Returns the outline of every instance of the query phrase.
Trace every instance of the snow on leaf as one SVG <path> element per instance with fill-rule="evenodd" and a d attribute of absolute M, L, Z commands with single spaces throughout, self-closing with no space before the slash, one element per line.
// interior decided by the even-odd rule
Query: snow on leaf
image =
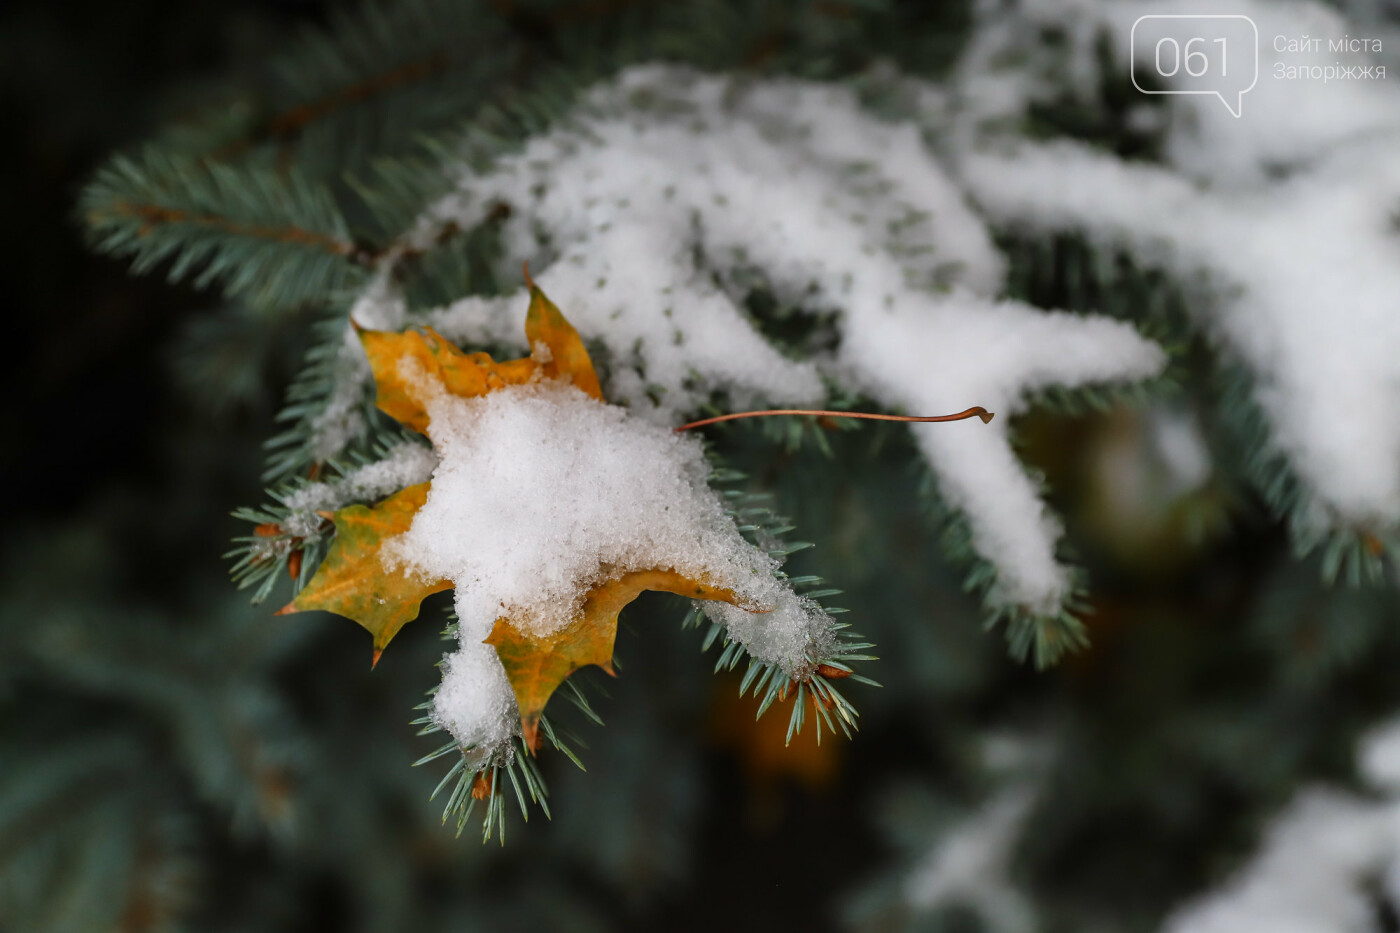
<path fill-rule="evenodd" d="M 330 611 L 356 621 L 374 636 L 374 664 L 399 630 L 417 616 L 423 598 L 450 587 L 448 580 L 426 582 L 402 568 L 385 564 L 381 551 L 384 541 L 406 530 L 427 498 L 427 483 L 408 487 L 372 507 L 355 504 L 333 513 L 336 535 L 323 562 L 305 588 L 279 614 L 313 610 Z"/>
<path fill-rule="evenodd" d="M 580 335 L 532 281 L 525 330 L 532 356 L 498 363 L 485 353 L 465 353 L 430 328 L 393 333 L 359 329 L 383 410 L 431 439 L 437 457 L 432 480 L 405 490 L 376 507 L 353 506 L 336 514 L 337 538 L 325 563 L 290 610 L 325 608 L 351 616 L 375 633 L 377 653 L 415 615 L 423 595 L 455 587 L 461 649 L 448 657 L 434 715 L 462 744 L 487 760 L 519 731 L 536 747 L 538 721 L 550 696 L 573 671 L 588 663 L 610 668 L 619 611 L 647 589 L 740 606 L 739 616 L 767 612 L 765 625 L 735 636 L 761 653 L 788 648 L 771 659 L 795 671 L 806 663 L 804 651 L 829 639 L 830 619 L 817 608 L 799 604 L 773 576 L 777 562 L 745 541 L 703 479 L 707 471 L 698 441 L 639 419 L 603 400 L 598 378 Z"/>

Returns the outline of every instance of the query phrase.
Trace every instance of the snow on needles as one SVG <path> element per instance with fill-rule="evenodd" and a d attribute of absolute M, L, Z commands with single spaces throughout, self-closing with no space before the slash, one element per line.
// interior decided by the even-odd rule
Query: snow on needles
<path fill-rule="evenodd" d="M 820 403 L 828 379 L 914 414 L 939 414 L 982 405 L 1002 415 L 996 422 L 915 426 L 914 432 L 947 500 L 967 516 L 975 547 L 999 572 L 991 597 L 1002 604 L 1053 613 L 1066 595 L 1067 575 L 1054 556 L 1059 527 L 1009 446 L 1007 424 L 1031 389 L 1147 378 L 1161 370 L 1164 354 L 1127 325 L 1101 318 L 1051 313 L 997 298 L 1005 269 L 990 237 L 912 125 L 878 122 L 847 89 L 793 81 L 744 82 L 658 66 L 634 68 L 592 91 L 570 124 L 538 137 L 485 173 L 465 173 L 457 192 L 434 207 L 416 235 L 427 243 L 443 223 L 472 226 L 504 202 L 514 209 L 502 226 L 509 268 L 529 259 L 539 282 L 586 337 L 607 348 L 609 397 L 660 423 L 672 423 L 722 389 L 733 407 Z M 757 280 L 789 306 L 830 314 L 839 342 L 834 353 L 808 360 L 793 360 L 762 335 L 742 308 L 746 291 Z M 470 343 L 507 337 L 524 299 L 519 293 L 498 299 L 468 297 L 426 316 L 446 336 Z"/>
<path fill-rule="evenodd" d="M 1382 81 L 1287 82 L 1271 77 L 1277 52 L 1263 41 L 1258 86 L 1246 96 L 1244 118 L 1233 119 L 1214 98 L 1174 97 L 1165 100 L 1164 166 L 1126 162 L 1077 143 L 1018 144 L 992 131 L 958 160 L 959 176 L 980 205 L 1002 225 L 1037 234 L 1077 231 L 1104 249 L 1128 250 L 1206 295 L 1190 304 L 1203 331 L 1253 373 L 1255 400 L 1269 421 L 1271 445 L 1284 454 L 1309 495 L 1309 518 L 1319 528 L 1345 524 L 1379 531 L 1400 521 L 1400 320 L 1400 231 L 1394 222 L 1400 202 L 1400 165 L 1393 156 L 1400 137 L 1400 90 Z M 1350 28 L 1335 11 L 1310 3 L 1233 2 L 1227 10 L 1254 16 L 1262 36 L 1343 36 Z M 1119 64 L 1126 69 L 1128 26 L 1141 9 L 1132 3 L 1050 1 L 1047 5 L 1097 25 L 1119 45 Z M 1196 12 L 1189 4 L 1169 3 L 1150 12 Z"/>
<path fill-rule="evenodd" d="M 1223 885 L 1176 910 L 1163 926 L 1164 933 L 1359 933 L 1377 929 L 1375 900 L 1367 887 L 1377 883 L 1392 902 L 1400 895 L 1400 721 L 1391 721 L 1374 730 L 1360 745 L 1359 770 L 1372 792 L 1366 797 L 1321 785 L 1303 790 L 1276 818 L 1265 831 L 1259 852 Z"/>
<path fill-rule="evenodd" d="M 799 599 L 775 575 L 777 562 L 742 538 L 717 495 L 706 486 L 708 468 L 698 440 L 591 398 L 568 384 L 543 381 L 500 389 L 475 399 L 452 396 L 438 389 L 427 406 L 431 422 L 427 431 L 440 458 L 426 502 L 407 531 L 386 543 L 384 557 L 430 579 L 452 580 L 462 647 L 448 658 L 434 708 L 436 718 L 462 745 L 495 751 L 510 740 L 520 720 L 495 649 L 483 643 L 498 618 L 507 616 L 520 631 L 539 637 L 560 631 L 577 616 L 589 589 L 627 572 L 661 568 L 734 591 L 746 605 L 722 616 L 732 636 L 755 657 L 797 676 L 834 643 L 832 621 L 819 607 Z"/>
<path fill-rule="evenodd" d="M 331 481 L 307 483 L 285 496 L 282 501 L 290 511 L 281 523 L 288 534 L 303 538 L 315 537 L 326 523 L 318 513 L 322 511 L 333 511 L 353 502 L 363 502 L 381 499 L 399 490 L 428 480 L 439 460 L 429 447 L 414 441 L 405 441 L 388 450 L 381 459 L 364 464 Z"/>
<path fill-rule="evenodd" d="M 1000 792 L 961 824 L 938 838 L 935 847 L 914 867 L 904 882 L 904 896 L 911 907 L 921 912 L 957 903 L 972 908 L 989 929 L 1004 933 L 1033 933 L 1037 928 L 1034 911 L 1028 899 L 1011 881 L 1011 862 L 1035 798 L 1035 790 L 1018 784 Z"/>
<path fill-rule="evenodd" d="M 990 210 L 1007 221 L 1041 230 L 1081 230 L 1106 246 L 1125 248 L 1189 281 L 1216 283 L 1212 300 L 1192 303 L 1206 332 L 1247 365 L 1256 378 L 1255 398 L 1271 423 L 1272 437 L 1326 513 L 1320 520 L 1384 526 L 1400 521 L 1400 399 L 1394 362 L 1400 351 L 1400 241 L 1392 224 L 1395 205 L 1400 204 L 1400 173 L 1391 144 L 1356 147 L 1329 163 L 1258 192 L 1222 193 L 1202 189 L 1166 169 L 1130 166 L 1075 145 L 1061 144 L 969 158 L 963 172 Z"/>

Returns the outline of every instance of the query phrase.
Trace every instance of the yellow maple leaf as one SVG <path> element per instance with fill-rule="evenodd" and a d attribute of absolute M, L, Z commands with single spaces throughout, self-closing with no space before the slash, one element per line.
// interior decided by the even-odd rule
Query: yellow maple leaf
<path fill-rule="evenodd" d="M 613 675 L 612 662 L 619 612 L 645 591 L 665 591 L 692 598 L 738 603 L 733 591 L 708 585 L 670 570 L 654 569 L 624 573 L 591 588 L 578 615 L 564 629 L 546 636 L 533 636 L 521 631 L 507 615 L 497 619 L 486 643 L 495 647 L 516 698 L 521 715 L 523 735 L 529 748 L 538 749 L 538 722 L 549 698 L 572 672 L 593 663 Z"/>
<path fill-rule="evenodd" d="M 532 349 L 531 357 L 497 362 L 486 353 L 465 353 L 430 327 L 400 333 L 358 329 L 376 385 L 378 408 L 415 431 L 426 432 L 430 420 L 423 395 L 429 379 L 436 379 L 448 394 L 464 398 L 477 397 L 504 386 L 523 384 L 539 377 L 569 381 L 594 399 L 603 400 L 598 377 L 579 334 L 537 286 L 533 287 L 524 331 Z"/>
<path fill-rule="evenodd" d="M 418 615 L 421 601 L 430 594 L 450 588 L 450 581 L 423 582 L 404 569 L 385 566 L 380 551 L 385 540 L 408 529 L 415 514 L 426 500 L 429 484 L 423 483 L 402 490 L 374 506 L 352 505 L 330 514 L 337 530 L 327 555 L 310 581 L 279 615 L 310 610 L 325 610 L 350 618 L 374 635 L 374 665 L 395 633 Z"/>
<path fill-rule="evenodd" d="M 431 328 L 400 333 L 366 330 L 358 331 L 376 384 L 378 408 L 415 431 L 425 432 L 429 424 L 424 389 L 435 378 L 449 394 L 461 397 L 477 397 L 504 385 L 523 384 L 534 378 L 540 366 L 532 357 L 495 363 L 487 353 L 465 353 Z"/>
<path fill-rule="evenodd" d="M 532 280 L 525 329 L 532 355 L 520 359 L 496 362 L 486 353 L 465 353 L 431 328 L 396 333 L 356 328 L 375 379 L 378 408 L 412 429 L 425 433 L 431 421 L 426 406 L 437 382 L 448 395 L 469 398 L 539 379 L 567 380 L 594 399 L 604 401 L 599 380 L 580 335 Z M 570 674 L 584 665 L 597 664 L 610 673 L 619 612 L 645 590 L 666 591 L 693 598 L 737 603 L 735 593 L 660 567 L 612 574 L 603 568 L 607 580 L 587 591 L 578 614 L 564 629 L 542 638 L 526 634 L 508 617 L 499 618 L 485 642 L 495 647 L 520 708 L 522 732 L 530 749 L 538 749 L 538 723 L 548 699 Z M 375 662 L 394 635 L 417 615 L 422 598 L 451 586 L 449 581 L 422 582 L 382 563 L 382 544 L 407 529 L 426 500 L 430 483 L 407 488 L 373 507 L 351 506 L 333 514 L 337 534 L 329 553 L 305 589 L 282 613 L 322 608 L 352 618 L 375 635 Z"/>
<path fill-rule="evenodd" d="M 527 315 L 525 330 L 533 354 L 546 357 L 541 364 L 544 377 L 569 380 L 583 392 L 600 401 L 604 400 L 596 371 L 579 334 L 543 292 L 531 282 L 530 287 L 531 302 Z M 541 344 L 547 349 L 547 354 L 539 354 Z"/>

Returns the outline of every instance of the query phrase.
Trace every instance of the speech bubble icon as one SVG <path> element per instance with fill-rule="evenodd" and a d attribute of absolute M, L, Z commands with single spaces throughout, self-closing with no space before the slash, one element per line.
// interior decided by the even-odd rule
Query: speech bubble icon
<path fill-rule="evenodd" d="M 1243 96 L 1257 85 L 1259 61 L 1259 43 L 1257 26 L 1250 17 L 1236 14 L 1150 14 L 1139 17 L 1133 24 L 1130 36 L 1130 70 L 1134 86 L 1143 94 L 1194 95 L 1216 95 L 1235 118 L 1241 117 Z"/>

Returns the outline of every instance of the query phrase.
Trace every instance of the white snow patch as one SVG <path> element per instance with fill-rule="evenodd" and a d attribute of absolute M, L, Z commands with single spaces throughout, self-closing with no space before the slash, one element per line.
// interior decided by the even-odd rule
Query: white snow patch
<path fill-rule="evenodd" d="M 434 720 L 452 735 L 467 756 L 469 767 L 480 770 L 501 756 L 509 760 L 512 739 L 520 731 L 520 713 L 506 674 L 493 647 L 464 637 L 458 649 L 443 657 L 442 680 L 434 697 L 431 714 Z"/>
<path fill-rule="evenodd" d="M 282 502 L 291 510 L 282 523 L 285 530 L 294 536 L 309 537 L 316 535 L 324 522 L 318 511 L 334 511 L 350 503 L 376 501 L 407 487 L 428 481 L 439 460 L 432 449 L 421 443 L 406 441 L 391 449 L 379 460 L 362 465 L 334 480 L 306 484 L 292 492 Z"/>
<path fill-rule="evenodd" d="M 662 569 L 735 592 L 749 610 L 732 607 L 718 616 L 754 656 L 796 675 L 833 644 L 832 621 L 816 604 L 801 599 L 774 576 L 776 562 L 744 539 L 705 480 L 709 471 L 698 440 L 593 399 L 568 384 L 543 381 L 500 389 L 478 398 L 459 398 L 440 390 L 426 395 L 430 437 L 440 458 L 427 499 L 408 530 L 385 544 L 384 557 L 430 579 L 452 580 L 462 648 L 450 656 L 434 708 L 437 719 L 465 746 L 498 747 L 514 733 L 519 718 L 495 652 L 482 644 L 498 618 L 508 616 L 520 630 L 538 637 L 558 632 L 576 618 L 589 589 L 629 571 Z"/>
<path fill-rule="evenodd" d="M 1172 408 L 1155 408 L 1149 412 L 1148 430 L 1153 450 L 1165 470 L 1168 490 L 1172 496 L 1181 496 L 1200 488 L 1208 481 L 1213 470 L 1211 455 L 1198 421 L 1185 411 Z"/>
<path fill-rule="evenodd" d="M 1302 792 L 1268 830 L 1259 854 L 1245 869 L 1216 892 L 1172 915 L 1164 926 L 1165 933 L 1336 933 L 1367 933 L 1374 929 L 1374 909 L 1361 884 L 1367 874 L 1378 872 L 1395 856 L 1400 838 L 1400 809 L 1394 804 L 1381 808 L 1355 797 L 1331 790 L 1315 789 Z"/>
<path fill-rule="evenodd" d="M 1392 900 L 1400 896 L 1400 723 L 1400 719 L 1380 726 L 1362 741 L 1357 755 L 1362 775 L 1381 796 L 1368 798 L 1322 786 L 1304 789 L 1273 821 L 1264 834 L 1258 853 L 1221 887 L 1176 910 L 1163 925 L 1164 933 L 1364 933 L 1376 929 L 1375 904 L 1367 889 L 1372 884 L 1383 884 Z"/>
<path fill-rule="evenodd" d="M 1031 902 L 1010 879 L 1011 860 L 1036 794 L 1029 786 L 1017 784 L 999 793 L 961 824 L 939 837 L 936 845 L 913 869 L 904 882 L 905 899 L 911 906 L 923 911 L 958 904 L 975 910 L 988 929 L 1006 933 L 1032 933 L 1038 928 Z"/>
<path fill-rule="evenodd" d="M 1400 794 L 1400 720 L 1394 720 L 1375 729 L 1361 742 L 1358 754 L 1358 769 L 1363 778 L 1373 786 L 1394 794 Z"/>
<path fill-rule="evenodd" d="M 730 580 L 768 566 L 752 560 L 753 551 L 705 485 L 706 467 L 698 440 L 644 421 L 562 384 L 541 383 L 498 390 L 470 400 L 444 395 L 429 406 L 429 434 L 440 457 L 427 500 L 408 531 L 394 539 L 387 553 L 432 579 L 451 579 L 456 587 L 458 613 L 464 628 L 487 627 L 507 613 L 522 631 L 541 637 L 562 629 L 579 612 L 585 591 L 619 573 L 660 567 L 697 579 Z"/>

